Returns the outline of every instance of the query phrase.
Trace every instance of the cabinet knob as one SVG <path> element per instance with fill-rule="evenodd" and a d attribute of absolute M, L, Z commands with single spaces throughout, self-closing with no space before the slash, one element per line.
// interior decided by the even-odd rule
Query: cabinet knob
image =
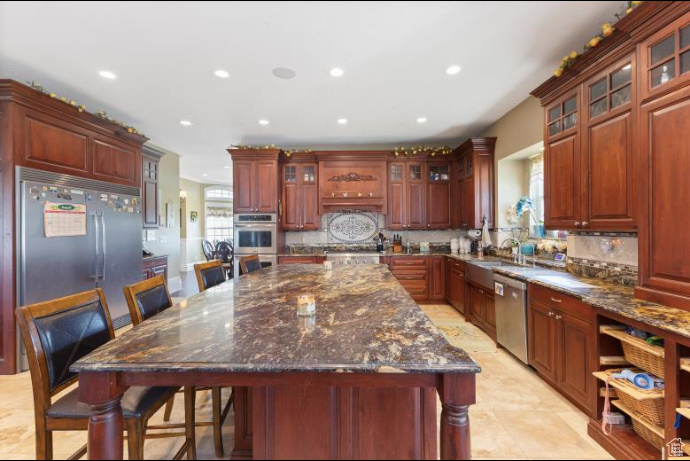
<path fill-rule="evenodd" d="M 562 316 L 560 315 L 556 315 L 555 318 L 557 321 L 562 319 Z"/>
<path fill-rule="evenodd" d="M 332 195 L 330 196 L 335 197 L 335 193 L 334 192 L 330 194 Z"/>
<path fill-rule="evenodd" d="M 554 317 L 555 313 L 554 315 L 554 312 L 549 312 L 548 315 L 550 317 Z"/>
<path fill-rule="evenodd" d="M 430 227 L 430 224 L 427 224 L 427 227 Z"/>
<path fill-rule="evenodd" d="M 574 223 L 575 227 L 580 227 L 581 223 L 580 222 L 576 222 Z"/>
<path fill-rule="evenodd" d="M 587 227 L 589 223 L 586 221 L 584 222 L 582 222 L 582 227 Z"/>

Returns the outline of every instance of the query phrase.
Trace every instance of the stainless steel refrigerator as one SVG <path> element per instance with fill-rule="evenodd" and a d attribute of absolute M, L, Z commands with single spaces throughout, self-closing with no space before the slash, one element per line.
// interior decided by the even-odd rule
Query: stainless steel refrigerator
<path fill-rule="evenodd" d="M 142 281 L 142 230 L 140 189 L 103 182 L 17 167 L 16 176 L 18 195 L 17 212 L 18 242 L 18 305 L 27 305 L 90 290 L 98 287 L 104 290 L 115 328 L 129 323 L 129 315 L 122 287 Z M 51 205 L 84 205 L 86 209 L 84 235 L 48 237 L 49 232 L 46 226 L 46 201 Z M 26 369 L 25 357 L 20 357 L 21 369 Z"/>

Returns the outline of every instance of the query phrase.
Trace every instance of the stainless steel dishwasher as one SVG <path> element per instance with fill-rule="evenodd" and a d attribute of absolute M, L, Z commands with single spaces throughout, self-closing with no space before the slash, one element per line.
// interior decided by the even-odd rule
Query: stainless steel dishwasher
<path fill-rule="evenodd" d="M 496 322 L 497 342 L 526 364 L 528 363 L 527 335 L 527 284 L 515 279 L 496 274 L 494 276 Z"/>

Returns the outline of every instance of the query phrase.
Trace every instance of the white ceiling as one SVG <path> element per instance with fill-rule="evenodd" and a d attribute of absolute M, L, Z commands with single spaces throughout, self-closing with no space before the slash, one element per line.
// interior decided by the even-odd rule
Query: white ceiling
<path fill-rule="evenodd" d="M 225 150 L 231 143 L 276 144 L 285 147 L 385 147 L 413 143 L 455 144 L 478 133 L 528 96 L 529 91 L 549 77 L 563 54 L 580 47 L 622 8 L 621 0 L 611 1 L 509 2 L 15 2 L 0 2 L 0 77 L 38 81 L 51 90 L 86 104 L 89 110 L 102 110 L 139 128 L 156 143 L 181 154 L 182 176 L 204 182 L 230 183 L 230 161 Z M 275 66 L 295 69 L 297 78 L 281 81 L 270 73 Z M 327 73 L 334 65 L 345 69 L 344 77 L 334 78 Z M 459 75 L 447 76 L 445 69 L 454 63 L 463 67 Z M 231 72 L 231 78 L 221 80 L 212 74 L 219 68 Z M 119 77 L 108 81 L 97 73 L 109 69 Z M 193 121 L 192 127 L 180 126 L 180 119 Z M 270 126 L 259 126 L 258 119 L 270 119 Z M 417 117 L 428 117 L 425 125 L 416 124 Z M 348 118 L 348 125 L 338 125 L 337 118 Z"/>

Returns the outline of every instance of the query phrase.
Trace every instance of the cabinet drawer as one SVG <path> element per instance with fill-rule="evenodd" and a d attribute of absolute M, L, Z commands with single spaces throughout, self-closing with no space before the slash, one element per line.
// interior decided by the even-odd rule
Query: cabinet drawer
<path fill-rule="evenodd" d="M 416 273 L 412 272 L 404 273 L 395 273 L 394 271 L 394 275 L 400 282 L 407 281 L 418 281 L 426 283 L 428 279 L 427 273 L 422 273 L 420 272 Z"/>
<path fill-rule="evenodd" d="M 317 258 L 310 256 L 282 256 L 278 259 L 280 264 L 313 264 L 317 262 Z"/>
<path fill-rule="evenodd" d="M 561 293 L 551 289 L 536 285 L 530 283 L 529 288 L 529 295 L 531 299 L 538 300 L 547 305 L 559 311 L 570 315 L 592 324 L 594 315 L 592 307 L 584 303 L 579 299 L 575 297 Z"/>
<path fill-rule="evenodd" d="M 464 261 L 456 260 L 452 258 L 448 258 L 449 263 L 451 267 L 451 270 L 455 270 L 457 271 L 464 272 L 465 270 L 465 263 Z"/>
<path fill-rule="evenodd" d="M 428 261 L 426 257 L 391 257 L 391 268 L 415 267 L 424 268 L 428 268 Z"/>

